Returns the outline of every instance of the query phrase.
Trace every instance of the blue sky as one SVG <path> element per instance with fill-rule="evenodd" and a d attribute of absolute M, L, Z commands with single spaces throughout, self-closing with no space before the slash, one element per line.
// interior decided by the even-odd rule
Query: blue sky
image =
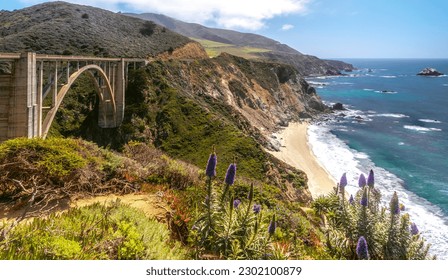
<path fill-rule="evenodd" d="M 70 0 L 69 2 L 79 3 L 121 12 L 152 12 L 161 13 L 190 22 L 196 22 L 213 27 L 226 28 L 263 35 L 287 44 L 303 53 L 315 55 L 322 58 L 448 58 L 448 1 L 444 0 L 251 0 L 192 0 L 188 1 L 180 0 Z M 38 3 L 49 2 L 45 0 L 1 0 L 0 9 L 10 10 L 23 8 Z"/>

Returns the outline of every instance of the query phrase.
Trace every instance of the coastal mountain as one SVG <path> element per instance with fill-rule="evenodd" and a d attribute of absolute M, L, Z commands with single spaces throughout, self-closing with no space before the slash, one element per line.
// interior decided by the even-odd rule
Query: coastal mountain
<path fill-rule="evenodd" d="M 110 57 L 132 57 L 145 58 L 185 46 L 193 41 L 187 38 L 151 22 L 126 16 L 97 8 L 61 2 L 50 2 L 15 11 L 0 11 L 0 52 L 18 52 L 31 51 L 44 54 L 87 55 Z"/>
<path fill-rule="evenodd" d="M 248 52 L 251 58 L 255 58 L 294 65 L 301 75 L 339 75 L 341 70 L 353 70 L 353 65 L 339 61 L 327 60 L 322 60 L 314 56 L 303 54 L 287 45 L 263 36 L 251 33 L 243 33 L 231 30 L 213 28 L 209 28 L 199 24 L 193 23 L 187 23 L 164 15 L 151 13 L 145 13 L 143 14 L 125 14 L 130 16 L 152 21 L 173 31 L 198 41 L 215 50 L 217 55 L 221 52 L 227 52 L 236 55 L 242 55 L 247 56 Z"/>

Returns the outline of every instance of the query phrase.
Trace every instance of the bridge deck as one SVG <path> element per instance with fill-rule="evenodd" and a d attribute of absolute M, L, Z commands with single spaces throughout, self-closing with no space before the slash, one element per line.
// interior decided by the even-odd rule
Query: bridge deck
<path fill-rule="evenodd" d="M 43 61 L 91 61 L 114 62 L 118 62 L 122 60 L 122 59 L 126 62 L 147 62 L 147 60 L 142 58 L 115 58 L 103 57 L 81 56 L 76 56 L 58 55 L 54 55 L 36 54 L 36 60 Z M 16 60 L 21 58 L 21 53 L 0 53 L 0 60 Z"/>

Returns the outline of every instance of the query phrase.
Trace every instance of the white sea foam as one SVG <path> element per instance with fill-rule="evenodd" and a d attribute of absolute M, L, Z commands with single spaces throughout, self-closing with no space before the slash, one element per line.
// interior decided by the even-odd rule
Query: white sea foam
<path fill-rule="evenodd" d="M 404 125 L 404 128 L 410 130 L 418 131 L 419 132 L 424 133 L 432 131 L 442 131 L 442 129 L 436 128 L 430 128 L 418 126 L 412 125 Z"/>
<path fill-rule="evenodd" d="M 383 75 L 385 76 L 381 76 L 379 77 L 391 79 L 392 78 L 397 78 L 397 76 L 391 75 Z"/>
<path fill-rule="evenodd" d="M 382 114 L 380 114 L 374 115 L 373 116 L 377 117 L 381 117 L 398 118 L 409 118 L 409 116 L 402 114 L 386 113 Z"/>
<path fill-rule="evenodd" d="M 330 125 L 322 124 L 320 125 L 310 125 L 308 131 L 308 136 L 312 150 L 323 166 L 332 176 L 338 180 L 343 173 L 347 171 L 347 176 L 349 183 L 346 189 L 350 194 L 355 194 L 358 189 L 357 184 L 359 175 L 363 172 L 366 176 L 370 169 L 374 169 L 376 185 L 380 190 L 382 194 L 382 203 L 387 206 L 395 190 L 396 191 L 402 204 L 406 207 L 405 213 L 409 213 L 412 221 L 417 224 L 423 236 L 428 242 L 432 244 L 430 251 L 432 254 L 436 254 L 439 259 L 448 259 L 448 235 L 444 234 L 448 231 L 448 220 L 443 217 L 441 209 L 425 200 L 406 190 L 403 186 L 403 181 L 398 177 L 382 168 L 376 166 L 369 158 L 366 154 L 358 152 L 350 148 L 342 141 L 330 132 Z"/>
<path fill-rule="evenodd" d="M 367 91 L 376 91 L 373 89 L 365 88 L 362 90 Z"/>
<path fill-rule="evenodd" d="M 441 121 L 429 119 L 419 119 L 419 121 L 427 123 L 436 123 L 438 124 L 443 123 Z"/>

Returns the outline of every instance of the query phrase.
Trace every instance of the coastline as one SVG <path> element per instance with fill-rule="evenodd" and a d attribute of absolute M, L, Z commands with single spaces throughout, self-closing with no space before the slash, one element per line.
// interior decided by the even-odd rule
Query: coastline
<path fill-rule="evenodd" d="M 299 123 L 290 123 L 285 129 L 274 134 L 281 144 L 279 153 L 270 151 L 270 153 L 279 159 L 305 172 L 308 178 L 308 186 L 313 198 L 330 193 L 336 185 L 338 183 L 320 163 L 312 151 L 310 146 L 307 132 L 309 124 L 307 122 Z"/>

